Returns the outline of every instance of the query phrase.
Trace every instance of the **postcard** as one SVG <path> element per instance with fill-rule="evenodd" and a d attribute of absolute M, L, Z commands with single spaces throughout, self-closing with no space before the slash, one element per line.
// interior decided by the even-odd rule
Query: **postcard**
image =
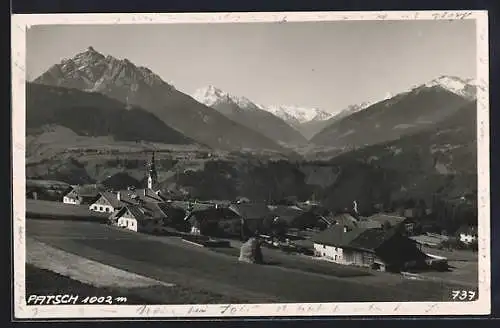
<path fill-rule="evenodd" d="M 486 11 L 390 11 L 384 12 L 309 12 L 138 14 L 54 14 L 12 15 L 13 178 L 14 316 L 18 320 L 218 318 L 242 317 L 464 315 L 490 314 L 490 255 L 488 15 Z"/>

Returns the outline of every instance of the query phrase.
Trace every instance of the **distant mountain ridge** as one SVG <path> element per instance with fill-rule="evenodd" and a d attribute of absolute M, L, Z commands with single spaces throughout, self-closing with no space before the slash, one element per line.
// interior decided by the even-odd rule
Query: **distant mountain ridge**
<path fill-rule="evenodd" d="M 288 105 L 272 105 L 270 106 L 260 105 L 261 108 L 270 112 L 288 122 L 293 125 L 298 125 L 309 122 L 316 121 L 321 121 L 326 120 L 334 115 L 332 114 L 317 108 L 310 108 Z"/>
<path fill-rule="evenodd" d="M 397 139 L 405 135 L 413 134 L 427 127 L 438 123 L 475 99 L 475 86 L 471 80 L 465 80 L 455 77 L 442 76 L 429 82 L 416 86 L 405 92 L 400 93 L 390 98 L 373 104 L 338 119 L 334 116 L 325 128 L 310 139 L 313 144 L 332 147 L 361 147 Z"/>
<path fill-rule="evenodd" d="M 243 149 L 264 150 L 286 153 L 291 152 L 269 138 L 259 133 L 233 121 L 217 111 L 205 105 L 198 102 L 191 97 L 175 89 L 175 87 L 165 82 L 148 68 L 137 66 L 126 59 L 121 60 L 111 56 L 105 56 L 90 46 L 86 51 L 80 53 L 53 66 L 40 76 L 34 80 L 35 83 L 76 89 L 87 91 L 97 92 L 118 100 L 129 106 L 138 106 L 154 114 L 167 125 L 177 130 L 190 138 L 205 144 L 213 148 L 233 150 Z"/>
<path fill-rule="evenodd" d="M 302 145 L 307 143 L 307 140 L 295 129 L 285 122 L 285 121 L 269 112 L 264 110 L 247 98 L 231 95 L 213 86 L 209 86 L 196 90 L 193 94 L 193 98 L 202 103 L 218 111 L 236 122 L 254 130 L 282 144 L 293 145 Z"/>

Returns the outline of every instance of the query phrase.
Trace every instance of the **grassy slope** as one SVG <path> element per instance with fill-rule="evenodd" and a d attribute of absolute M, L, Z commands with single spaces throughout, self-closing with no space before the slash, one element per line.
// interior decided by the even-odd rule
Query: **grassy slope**
<path fill-rule="evenodd" d="M 39 295 L 70 294 L 77 295 L 81 298 L 94 296 L 99 297 L 104 296 L 123 297 L 127 297 L 127 302 L 118 304 L 127 305 L 154 304 L 182 304 L 215 303 L 227 303 L 244 302 L 235 298 L 231 298 L 220 295 L 199 290 L 193 290 L 178 286 L 168 287 L 159 286 L 155 287 L 126 289 L 120 288 L 99 288 L 86 284 L 84 284 L 48 270 L 38 268 L 26 263 L 26 295 Z"/>
<path fill-rule="evenodd" d="M 157 237 L 121 231 L 86 222 L 66 222 L 54 221 L 48 222 L 29 220 L 26 232 L 33 237 L 51 245 L 93 260 L 156 279 L 166 281 L 195 290 L 205 290 L 212 293 L 233 296 L 254 302 L 272 301 L 305 302 L 330 301 L 354 301 L 435 300 L 442 300 L 448 297 L 449 286 L 442 283 L 406 281 L 393 276 L 342 278 L 330 277 L 282 267 L 278 265 L 255 265 L 239 263 L 236 258 L 214 252 L 165 237 Z M 66 238 L 58 238 L 62 233 Z M 296 286 L 308 286 L 303 288 Z"/>

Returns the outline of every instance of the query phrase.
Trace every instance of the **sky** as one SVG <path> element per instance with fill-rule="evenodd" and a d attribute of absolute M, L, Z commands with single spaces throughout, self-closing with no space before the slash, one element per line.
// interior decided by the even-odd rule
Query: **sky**
<path fill-rule="evenodd" d="M 198 88 L 212 85 L 236 96 L 245 96 L 256 103 L 266 105 L 289 105 L 318 108 L 331 112 L 336 112 L 352 104 L 383 99 L 386 95 L 401 92 L 412 86 L 429 81 L 441 75 L 449 75 L 473 79 L 476 74 L 476 36 L 474 20 L 452 21 L 349 21 L 327 22 L 249 23 L 134 25 L 56 25 L 32 26 L 27 33 L 27 79 L 34 79 L 62 59 L 69 58 L 91 46 L 100 53 L 122 59 L 126 58 L 138 66 L 146 66 L 180 91 L 191 94 Z"/>

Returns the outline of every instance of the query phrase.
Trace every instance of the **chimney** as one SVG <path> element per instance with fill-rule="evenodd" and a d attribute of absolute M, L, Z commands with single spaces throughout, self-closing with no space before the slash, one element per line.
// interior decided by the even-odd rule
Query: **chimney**
<path fill-rule="evenodd" d="M 121 201 L 121 194 L 120 190 L 117 194 L 117 200 L 120 201 Z"/>

